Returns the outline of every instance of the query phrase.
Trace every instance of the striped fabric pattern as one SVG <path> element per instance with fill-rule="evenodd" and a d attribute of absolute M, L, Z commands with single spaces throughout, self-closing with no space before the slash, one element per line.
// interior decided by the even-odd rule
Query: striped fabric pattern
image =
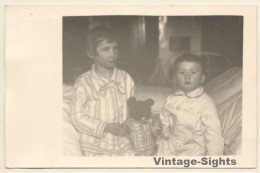
<path fill-rule="evenodd" d="M 124 123 L 126 119 L 127 115 L 127 99 L 134 95 L 134 83 L 131 77 L 124 71 L 114 68 L 113 74 L 111 80 L 109 80 L 97 74 L 95 69 L 95 65 L 93 65 L 91 70 L 81 75 L 77 80 L 74 87 L 74 96 L 72 104 L 72 109 L 71 120 L 75 127 L 78 131 L 80 135 L 80 140 L 81 146 L 83 151 L 97 153 L 103 153 L 120 154 L 131 147 L 129 140 L 125 137 L 120 137 L 114 136 L 109 133 L 103 133 L 105 127 L 107 123 Z"/>
<path fill-rule="evenodd" d="M 182 91 L 178 91 L 173 95 L 168 96 L 167 100 L 163 107 L 162 113 L 160 114 L 160 118 L 162 122 L 163 126 L 163 133 L 166 138 L 172 135 L 170 131 L 172 126 L 181 125 L 190 130 L 193 134 L 193 138 L 198 145 L 204 147 L 206 152 L 205 155 L 222 155 L 223 153 L 224 142 L 220 123 L 215 105 L 213 101 L 207 94 L 203 92 L 203 87 L 200 87 L 195 90 L 187 94 L 183 93 Z M 174 146 L 170 144 L 164 145 L 165 146 Z M 168 150 L 161 147 L 162 150 Z"/>
<path fill-rule="evenodd" d="M 155 146 L 155 140 L 152 135 L 152 131 L 151 124 L 148 119 L 146 122 L 140 122 L 135 120 L 131 118 L 127 119 L 126 123 L 129 128 L 131 132 L 130 135 L 132 143 L 133 146 L 135 151 L 140 152 L 142 152 L 151 149 Z"/>

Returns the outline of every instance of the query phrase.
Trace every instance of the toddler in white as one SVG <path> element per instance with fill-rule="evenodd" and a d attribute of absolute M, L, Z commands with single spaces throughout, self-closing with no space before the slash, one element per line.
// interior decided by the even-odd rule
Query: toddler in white
<path fill-rule="evenodd" d="M 159 143 L 158 155 L 188 156 L 215 155 L 223 155 L 224 142 L 220 122 L 217 113 L 216 107 L 212 99 L 205 93 L 204 94 L 202 85 L 206 79 L 203 63 L 200 57 L 192 54 L 184 54 L 176 60 L 174 67 L 174 74 L 179 89 L 173 94 L 168 96 L 160 114 L 160 118 L 163 125 L 163 135 L 162 139 Z"/>

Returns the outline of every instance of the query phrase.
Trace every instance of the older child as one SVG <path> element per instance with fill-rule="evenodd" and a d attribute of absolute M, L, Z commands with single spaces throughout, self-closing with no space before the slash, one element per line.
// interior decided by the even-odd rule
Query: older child
<path fill-rule="evenodd" d="M 160 116 L 163 126 L 163 140 L 160 141 L 158 155 L 185 155 L 189 156 L 196 155 L 222 155 L 224 144 L 220 122 L 218 118 L 217 111 L 212 99 L 205 93 L 204 94 L 202 85 L 205 80 L 205 73 L 203 64 L 201 58 L 192 54 L 184 54 L 176 60 L 174 67 L 174 72 L 179 90 L 172 95 L 168 96 L 162 110 Z"/>
<path fill-rule="evenodd" d="M 94 63 L 91 70 L 81 75 L 77 80 L 74 87 L 75 92 L 73 102 L 71 120 L 78 131 L 80 135 L 80 145 L 84 156 L 105 156 L 128 155 L 132 155 L 130 140 L 125 136 L 129 133 L 123 124 L 125 122 L 127 115 L 127 99 L 134 95 L 134 83 L 131 77 L 126 72 L 116 68 L 116 64 L 118 57 L 118 46 L 117 41 L 113 33 L 108 28 L 102 27 L 96 27 L 90 31 L 87 37 L 87 53 L 89 57 L 93 59 Z"/>

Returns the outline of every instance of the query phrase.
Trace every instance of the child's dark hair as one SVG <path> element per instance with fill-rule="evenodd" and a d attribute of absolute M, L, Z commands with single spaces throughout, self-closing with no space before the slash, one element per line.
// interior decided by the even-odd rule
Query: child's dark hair
<path fill-rule="evenodd" d="M 202 73 L 205 75 L 206 70 L 205 63 L 201 57 L 197 55 L 190 53 L 186 53 L 182 55 L 178 58 L 177 59 L 174 64 L 174 68 L 173 70 L 175 74 L 177 67 L 177 65 L 180 63 L 185 61 L 189 62 L 193 62 L 198 63 L 201 67 Z"/>
<path fill-rule="evenodd" d="M 92 29 L 87 33 L 86 42 L 86 46 L 88 55 L 92 56 L 97 54 L 97 47 L 102 41 L 107 40 L 108 42 L 112 42 L 117 41 L 116 37 L 113 31 L 112 32 L 109 28 L 102 26 L 97 26 L 99 27 L 95 27 Z"/>

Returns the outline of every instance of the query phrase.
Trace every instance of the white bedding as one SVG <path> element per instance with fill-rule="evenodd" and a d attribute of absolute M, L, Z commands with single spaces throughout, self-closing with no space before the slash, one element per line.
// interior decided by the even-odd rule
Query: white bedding
<path fill-rule="evenodd" d="M 224 154 L 229 155 L 237 155 L 241 154 L 242 132 L 242 68 L 236 67 L 227 71 L 205 85 L 205 90 L 214 100 L 217 106 L 218 113 L 220 121 L 222 126 L 222 130 L 224 137 L 226 147 L 225 148 Z"/>
<path fill-rule="evenodd" d="M 235 155 L 240 154 L 241 144 L 242 118 L 242 72 L 241 68 L 232 68 L 218 77 L 208 83 L 204 87 L 206 92 L 212 97 L 215 102 L 217 107 L 220 120 L 222 125 L 222 129 L 226 145 L 224 154 L 229 155 L 233 154 Z M 72 91 L 72 87 L 64 85 L 63 88 L 63 117 L 64 121 L 63 128 L 64 155 L 69 155 L 73 156 L 77 155 L 81 155 L 80 147 L 78 140 L 79 138 L 77 133 L 73 126 L 70 123 L 69 116 Z M 136 86 L 136 97 L 139 99 L 145 99 L 150 97 L 154 99 L 155 103 L 152 109 L 154 113 L 159 113 L 162 106 L 165 100 L 168 95 L 174 92 L 171 88 L 160 87 L 142 86 Z"/>
<path fill-rule="evenodd" d="M 66 156 L 80 156 L 81 154 L 81 152 L 79 142 L 79 137 L 77 132 L 70 122 L 70 118 L 69 118 L 71 110 L 71 104 L 72 88 L 73 87 L 69 86 L 64 85 L 63 88 L 63 145 L 64 143 L 63 150 L 63 154 Z"/>

